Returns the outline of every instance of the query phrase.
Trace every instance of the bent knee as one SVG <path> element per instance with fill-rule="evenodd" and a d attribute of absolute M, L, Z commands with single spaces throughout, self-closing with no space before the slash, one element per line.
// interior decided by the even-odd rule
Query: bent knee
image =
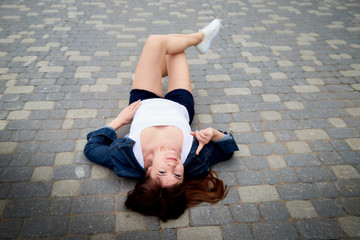
<path fill-rule="evenodd" d="M 145 45 L 144 48 L 147 47 L 153 49 L 158 49 L 163 47 L 164 45 L 164 36 L 162 35 L 150 35 L 147 40 Z"/>

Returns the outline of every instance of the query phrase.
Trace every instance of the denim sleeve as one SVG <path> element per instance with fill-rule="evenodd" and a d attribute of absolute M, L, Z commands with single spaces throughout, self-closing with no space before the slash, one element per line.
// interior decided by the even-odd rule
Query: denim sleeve
<path fill-rule="evenodd" d="M 231 153 L 236 151 L 239 150 L 237 145 L 234 139 L 234 138 L 231 133 L 227 132 L 222 132 L 226 135 L 223 138 L 213 143 L 216 145 L 221 148 L 224 153 Z"/>
<path fill-rule="evenodd" d="M 111 160 L 109 156 L 109 147 L 117 138 L 115 130 L 110 127 L 104 127 L 89 133 L 87 136 L 88 141 L 85 146 L 84 151 L 85 156 L 91 161 L 106 167 L 113 169 L 113 165 Z"/>
<path fill-rule="evenodd" d="M 91 138 L 97 137 L 101 137 L 104 138 L 104 144 L 106 144 L 106 142 L 110 142 L 110 143 L 106 145 L 109 145 L 118 138 L 117 137 L 115 130 L 112 127 L 106 126 L 99 129 L 89 133 L 87 136 L 87 138 L 88 142 Z"/>
<path fill-rule="evenodd" d="M 222 132 L 226 135 L 224 136 L 219 140 L 215 142 L 220 142 L 230 140 L 232 139 L 232 137 L 229 132 Z"/>

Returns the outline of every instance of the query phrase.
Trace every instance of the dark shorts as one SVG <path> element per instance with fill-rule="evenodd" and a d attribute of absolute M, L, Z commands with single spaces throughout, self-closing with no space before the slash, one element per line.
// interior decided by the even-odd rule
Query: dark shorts
<path fill-rule="evenodd" d="M 189 116 L 190 120 L 189 123 L 191 124 L 193 120 L 195 112 L 194 107 L 194 100 L 192 95 L 188 90 L 182 89 L 176 89 L 164 95 L 164 99 L 167 99 L 178 103 L 182 105 L 187 109 Z M 160 97 L 153 93 L 149 91 L 140 89 L 132 89 L 130 93 L 129 104 L 130 104 L 140 99 L 140 100 L 144 100 L 154 98 L 160 98 Z"/>

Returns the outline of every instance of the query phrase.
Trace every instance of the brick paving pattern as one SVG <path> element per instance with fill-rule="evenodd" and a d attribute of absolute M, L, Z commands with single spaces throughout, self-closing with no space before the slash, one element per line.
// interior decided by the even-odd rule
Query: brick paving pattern
<path fill-rule="evenodd" d="M 274 0 L 177 1 L 73 0 L 32 0 L 20 1 L 2 0 L 0 6 L 0 239 L 7 239 L 294 239 L 360 239 L 360 2 L 352 0 L 331 0 L 327 1 L 307 0 L 292 1 Z M 213 167 L 230 188 L 227 198 L 215 205 L 203 204 L 187 210 L 179 219 L 164 223 L 155 217 L 145 217 L 124 208 L 126 193 L 133 188 L 135 181 L 116 177 L 111 171 L 88 161 L 82 153 L 87 133 L 108 123 L 127 104 L 132 77 L 145 40 L 149 34 L 191 33 L 203 27 L 215 17 L 222 19 L 223 27 L 211 50 L 202 56 L 193 48 L 187 49 L 197 113 L 192 129 L 198 129 L 209 126 L 232 131 L 240 148 L 231 161 L 221 163 Z M 128 128 L 124 127 L 118 134 L 125 134 Z"/>

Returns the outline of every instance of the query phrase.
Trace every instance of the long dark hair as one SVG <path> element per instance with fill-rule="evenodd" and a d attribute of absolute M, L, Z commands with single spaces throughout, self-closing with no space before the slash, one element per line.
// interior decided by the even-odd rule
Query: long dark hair
<path fill-rule="evenodd" d="M 186 209 L 186 208 L 191 207 L 203 202 L 207 202 L 213 204 L 225 198 L 228 191 L 227 187 L 221 179 L 216 178 L 213 172 L 208 172 L 207 174 L 199 177 L 186 179 L 181 184 L 177 184 L 169 187 L 162 187 L 159 179 L 147 176 L 138 182 L 133 190 L 129 192 L 125 205 L 127 208 L 145 215 L 154 216 L 158 216 L 161 220 L 165 222 L 169 219 L 175 219 L 182 215 Z"/>

